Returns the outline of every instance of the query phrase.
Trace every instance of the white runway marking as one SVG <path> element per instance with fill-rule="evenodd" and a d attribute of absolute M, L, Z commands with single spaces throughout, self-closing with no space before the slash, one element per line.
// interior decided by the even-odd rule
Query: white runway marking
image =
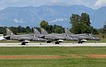
<path fill-rule="evenodd" d="M 74 43 L 62 43 L 58 44 L 50 43 L 29 43 L 25 45 L 21 45 L 20 43 L 0 43 L 0 47 L 29 47 L 27 46 L 31 47 L 35 46 L 36 47 L 53 47 L 51 46 L 56 47 L 54 46 L 63 47 L 70 47 L 83 46 L 106 46 L 106 43 L 86 43 L 80 44 L 76 43 L 72 44 Z"/>

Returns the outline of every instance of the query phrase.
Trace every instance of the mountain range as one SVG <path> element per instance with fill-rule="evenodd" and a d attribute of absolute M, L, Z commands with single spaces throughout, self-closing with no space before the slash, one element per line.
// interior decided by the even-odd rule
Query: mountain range
<path fill-rule="evenodd" d="M 70 18 L 72 14 L 77 14 L 81 15 L 81 13 L 88 13 L 90 16 L 91 21 L 91 25 L 96 28 L 102 28 L 105 23 L 106 19 L 106 7 L 102 7 L 98 9 L 92 9 L 88 7 L 81 5 L 69 5 L 71 6 L 67 5 L 68 6 L 60 5 L 51 5 L 53 6 L 47 5 L 42 5 L 44 6 L 36 7 L 31 6 L 25 7 L 10 7 L 0 10 L 0 26 L 20 26 L 18 25 L 24 26 L 39 27 L 40 22 L 43 20 L 47 21 L 50 24 L 55 24 L 60 25 L 66 28 L 70 28 L 71 26 L 72 25 L 68 22 L 70 22 Z"/>

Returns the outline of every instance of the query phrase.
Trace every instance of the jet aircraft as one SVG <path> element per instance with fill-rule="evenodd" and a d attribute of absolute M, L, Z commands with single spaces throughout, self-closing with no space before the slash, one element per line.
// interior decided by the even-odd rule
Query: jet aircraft
<path fill-rule="evenodd" d="M 96 40 L 97 41 L 101 39 L 99 38 L 98 38 L 92 34 L 74 34 L 69 31 L 70 30 L 65 29 L 65 34 L 71 37 L 79 38 L 78 39 L 78 43 L 80 43 L 84 42 L 88 40 Z"/>
<path fill-rule="evenodd" d="M 41 33 L 36 29 L 34 27 L 34 32 L 35 36 L 40 37 L 46 39 L 47 39 L 47 43 L 51 43 L 52 41 L 56 41 L 55 44 L 59 44 L 61 42 L 65 40 L 78 40 L 78 38 L 71 37 L 67 36 L 64 34 L 48 34 L 48 33 L 45 29 L 41 28 Z"/>
<path fill-rule="evenodd" d="M 22 43 L 20 44 L 25 45 L 27 43 L 29 43 L 31 41 L 45 41 L 46 39 L 39 38 L 34 36 L 35 35 L 30 34 L 32 35 L 28 34 L 15 35 L 9 28 L 8 28 L 6 28 L 6 30 L 7 36 L 6 34 L 5 39 L 10 40 L 15 40 L 22 41 Z"/>

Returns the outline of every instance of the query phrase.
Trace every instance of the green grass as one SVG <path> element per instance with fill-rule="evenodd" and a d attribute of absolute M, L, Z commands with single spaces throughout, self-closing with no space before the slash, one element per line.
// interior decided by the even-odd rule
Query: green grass
<path fill-rule="evenodd" d="M 0 43 L 19 43 L 19 41 L 15 40 L 4 40 L 0 41 Z"/>
<path fill-rule="evenodd" d="M 103 39 L 103 38 L 99 41 L 98 42 L 102 43 L 106 43 L 106 38 Z"/>
<path fill-rule="evenodd" d="M 55 59 L 0 59 L 0 67 L 106 67 L 106 58 L 101 58 L 97 59 L 91 58 L 73 58 L 67 57 L 69 58 Z M 79 55 L 86 54 L 106 54 L 106 47 L 0 47 L 0 55 L 59 55 L 74 54 L 81 54 Z"/>
<path fill-rule="evenodd" d="M 106 54 L 106 47 L 0 47 L 0 55 L 57 55 L 72 54 Z"/>
<path fill-rule="evenodd" d="M 13 59 L 1 59 L 0 62 L 0 67 L 106 67 L 106 59 L 86 59 L 80 58 L 82 59 L 74 58 L 75 59 L 71 58 L 73 59 L 68 58 L 66 59 L 35 59 L 37 60 L 33 59 L 28 59 L 30 60 L 26 59 L 22 60 L 24 59 L 11 60 Z"/>

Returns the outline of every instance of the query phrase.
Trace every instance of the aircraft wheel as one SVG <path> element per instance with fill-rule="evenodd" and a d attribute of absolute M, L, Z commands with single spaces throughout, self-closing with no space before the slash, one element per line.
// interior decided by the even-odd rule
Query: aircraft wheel
<path fill-rule="evenodd" d="M 47 43 L 51 43 L 51 41 L 47 41 Z"/>
<path fill-rule="evenodd" d="M 59 42 L 55 42 L 55 44 L 59 44 Z"/>
<path fill-rule="evenodd" d="M 21 45 L 26 45 L 26 43 L 24 42 L 22 42 Z"/>
<path fill-rule="evenodd" d="M 82 43 L 86 41 L 79 41 L 77 42 L 82 44 Z"/>
<path fill-rule="evenodd" d="M 78 41 L 78 43 L 82 43 L 82 41 Z"/>

